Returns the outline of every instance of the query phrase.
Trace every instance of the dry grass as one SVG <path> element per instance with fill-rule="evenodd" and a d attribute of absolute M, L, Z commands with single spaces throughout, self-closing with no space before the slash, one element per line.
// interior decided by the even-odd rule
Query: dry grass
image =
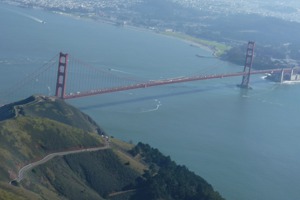
<path fill-rule="evenodd" d="M 39 196 L 34 193 L 31 192 L 23 189 L 24 188 L 21 188 L 10 185 L 7 183 L 0 182 L 0 200 L 40 200 Z"/>
<path fill-rule="evenodd" d="M 113 146 L 117 146 L 116 147 L 125 151 L 127 151 L 131 150 L 134 146 L 134 145 L 120 140 L 113 138 L 110 139 L 110 140 Z"/>
<path fill-rule="evenodd" d="M 112 146 L 114 151 L 116 154 L 120 159 L 123 164 L 128 164 L 132 169 L 136 171 L 140 174 L 142 175 L 145 172 L 143 171 L 149 169 L 147 168 L 149 167 L 141 163 L 139 159 L 137 158 L 132 157 L 131 155 L 127 153 L 130 150 L 134 147 L 134 145 L 117 139 L 116 138 L 112 138 L 110 139 L 111 143 L 111 147 Z"/>

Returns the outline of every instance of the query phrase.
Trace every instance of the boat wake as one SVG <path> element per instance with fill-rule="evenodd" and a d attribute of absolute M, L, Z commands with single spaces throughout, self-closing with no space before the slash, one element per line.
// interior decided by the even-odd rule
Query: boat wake
<path fill-rule="evenodd" d="M 112 68 L 109 68 L 109 71 L 122 73 L 125 74 L 133 74 L 125 71 L 124 71 Z"/>
<path fill-rule="evenodd" d="M 156 104 L 156 107 L 151 109 L 142 110 L 141 113 L 145 113 L 152 112 L 159 110 L 159 109 L 162 105 L 161 101 L 160 101 L 157 99 L 154 100 Z"/>
<path fill-rule="evenodd" d="M 269 76 L 261 76 L 260 78 L 264 80 Z"/>
<path fill-rule="evenodd" d="M 46 22 L 45 21 L 40 19 L 33 16 L 28 15 L 24 15 L 27 17 L 28 17 L 28 18 L 40 23 L 45 24 Z"/>
<path fill-rule="evenodd" d="M 31 15 L 25 14 L 27 13 L 20 12 L 15 10 L 7 9 L 8 10 L 12 12 L 21 16 L 23 16 L 36 22 L 44 24 L 47 23 L 43 20 L 38 18 Z"/>
<path fill-rule="evenodd" d="M 300 82 L 300 81 L 283 81 L 282 84 L 290 85 L 299 84 Z"/>

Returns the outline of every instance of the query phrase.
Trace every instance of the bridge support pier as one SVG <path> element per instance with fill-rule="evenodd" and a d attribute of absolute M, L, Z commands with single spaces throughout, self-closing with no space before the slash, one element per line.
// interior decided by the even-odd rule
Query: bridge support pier
<path fill-rule="evenodd" d="M 68 54 L 66 54 L 60 53 L 59 58 L 58 71 L 57 75 L 56 90 L 55 96 L 59 98 L 64 99 L 65 95 L 66 85 L 67 72 L 68 58 Z"/>
<path fill-rule="evenodd" d="M 249 40 L 247 48 L 246 57 L 244 68 L 244 73 L 241 84 L 240 83 L 239 87 L 244 88 L 249 88 L 249 84 L 251 72 L 253 62 L 254 54 L 255 42 Z"/>
<path fill-rule="evenodd" d="M 283 68 L 281 72 L 280 83 L 283 83 L 284 79 L 284 70 Z"/>

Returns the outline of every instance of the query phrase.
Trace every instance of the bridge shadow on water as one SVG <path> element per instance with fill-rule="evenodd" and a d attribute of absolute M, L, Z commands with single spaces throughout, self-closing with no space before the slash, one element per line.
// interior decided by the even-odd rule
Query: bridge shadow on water
<path fill-rule="evenodd" d="M 168 98 L 178 96 L 183 96 L 183 95 L 199 93 L 210 91 L 218 90 L 224 88 L 230 88 L 235 89 L 233 88 L 238 88 L 236 84 L 235 85 L 231 84 L 227 84 L 229 85 L 215 86 L 208 87 L 201 89 L 195 89 L 186 91 L 176 92 L 171 92 L 164 94 L 147 96 L 143 97 L 133 98 L 128 99 L 119 101 L 115 101 L 106 103 L 95 104 L 93 105 L 83 106 L 77 107 L 82 110 L 87 110 L 97 108 L 102 108 L 120 105 L 129 104 L 139 102 L 156 99 Z"/>
<path fill-rule="evenodd" d="M 102 108 L 114 106 L 127 104 L 145 101 L 149 100 L 173 97 L 178 96 L 183 96 L 183 95 L 199 93 L 217 90 L 226 88 L 233 89 L 239 89 L 239 87 L 235 84 L 222 84 L 224 85 L 213 86 L 209 86 L 205 88 L 199 89 L 191 89 L 187 91 L 175 92 L 168 93 L 164 94 L 147 96 L 143 97 L 127 99 L 126 100 L 116 101 L 91 105 L 85 106 L 79 106 L 78 108 L 82 110 L 87 110 L 97 108 Z M 247 94 L 249 90 L 245 89 L 241 89 L 240 93 L 239 93 L 241 97 Z M 252 84 L 262 84 L 267 82 L 264 80 L 255 80 L 257 81 L 252 81 Z"/>

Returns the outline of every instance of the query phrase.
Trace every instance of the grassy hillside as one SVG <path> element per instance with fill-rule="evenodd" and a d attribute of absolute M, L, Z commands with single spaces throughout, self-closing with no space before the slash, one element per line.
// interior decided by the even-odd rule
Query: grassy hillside
<path fill-rule="evenodd" d="M 94 123 L 90 122 L 88 117 L 85 114 L 77 115 L 74 108 L 70 106 L 61 106 L 66 103 L 59 101 L 54 101 L 47 99 L 42 99 L 38 97 L 31 97 L 27 99 L 7 106 L 6 113 L 14 113 L 13 115 L 5 120 L 0 121 L 0 159 L 4 161 L 0 165 L 0 181 L 3 180 L 7 181 L 17 176 L 18 170 L 23 166 L 28 163 L 43 157 L 49 153 L 79 148 L 99 146 L 103 146 L 104 144 L 101 137 L 95 132 L 89 132 L 97 129 Z M 57 119 L 64 118 L 65 112 L 70 112 L 70 110 L 74 110 L 74 116 L 69 115 L 68 119 L 64 121 L 72 121 L 81 120 L 81 124 L 77 123 L 77 126 L 71 126 L 70 123 L 63 123 L 55 119 L 56 116 L 61 116 Z M 43 116 L 41 117 L 36 113 L 40 112 L 35 110 L 42 105 L 47 105 L 52 110 L 44 110 L 45 115 L 50 116 L 47 118 Z M 9 116 L 9 114 L 5 114 L 2 108 L 1 116 Z M 62 110 L 60 114 L 55 111 Z"/>
<path fill-rule="evenodd" d="M 140 143 L 126 153 L 124 149 L 119 147 L 120 141 L 111 145 L 118 146 L 111 149 L 94 152 L 86 152 L 78 154 L 69 155 L 52 160 L 45 164 L 36 168 L 30 173 L 30 177 L 24 181 L 22 185 L 29 190 L 37 192 L 45 199 L 49 199 L 49 189 L 52 194 L 56 194 L 67 199 L 78 200 L 82 199 L 101 200 L 105 199 L 114 200 L 154 200 L 158 199 L 179 200 L 203 199 L 204 200 L 224 200 L 218 192 L 214 191 L 212 186 L 199 176 L 190 171 L 184 166 L 179 166 L 168 157 L 163 155 L 156 149 L 154 149 L 147 145 Z M 144 170 L 141 174 L 132 163 L 139 161 L 140 165 L 144 165 Z"/>
<path fill-rule="evenodd" d="M 73 200 L 89 199 L 94 200 L 100 200 L 105 198 L 109 198 L 109 195 L 115 192 L 121 191 L 129 185 L 134 183 L 135 179 L 141 175 L 128 166 L 123 164 L 118 157 L 112 150 L 104 150 L 95 152 L 69 155 L 52 160 L 46 164 L 36 168 L 30 175 L 30 177 L 24 185 L 29 185 L 28 189 L 35 191 L 39 191 L 41 187 L 48 188 L 52 188 L 52 190 L 60 195 Z"/>
<path fill-rule="evenodd" d="M 0 160 L 0 200 L 20 199 L 25 200 L 29 199 L 58 200 L 79 200 L 83 199 L 96 200 L 127 200 L 154 199 L 187 200 L 191 199 L 222 200 L 220 196 L 207 182 L 184 167 L 178 166 L 168 157 L 163 156 L 160 152 L 147 145 L 139 144 L 135 146 L 110 137 L 109 148 L 105 137 L 102 137 L 104 133 L 101 129 L 92 119 L 75 108 L 58 99 L 40 96 L 33 96 L 23 100 L 0 108 Z M 38 161 L 53 152 L 65 152 L 80 148 L 82 151 L 62 156 L 58 156 L 29 170 L 20 182 L 13 181 L 14 186 L 8 183 L 18 177 L 19 170 L 26 165 Z M 95 151 L 89 151 L 89 147 L 104 147 Z"/>
<path fill-rule="evenodd" d="M 0 182 L 0 200 L 41 200 L 41 198 L 36 194 L 32 192 L 22 188 L 17 187 Z"/>
<path fill-rule="evenodd" d="M 31 96 L 26 99 L 0 107 L 0 121 L 18 116 L 28 116 L 33 117 L 46 118 L 54 120 L 77 128 L 83 129 L 87 131 L 98 131 L 99 133 L 103 132 L 93 120 L 87 115 L 83 113 L 74 107 L 70 105 L 65 103 L 63 100 L 44 96 L 40 96 L 36 95 L 37 96 Z"/>

